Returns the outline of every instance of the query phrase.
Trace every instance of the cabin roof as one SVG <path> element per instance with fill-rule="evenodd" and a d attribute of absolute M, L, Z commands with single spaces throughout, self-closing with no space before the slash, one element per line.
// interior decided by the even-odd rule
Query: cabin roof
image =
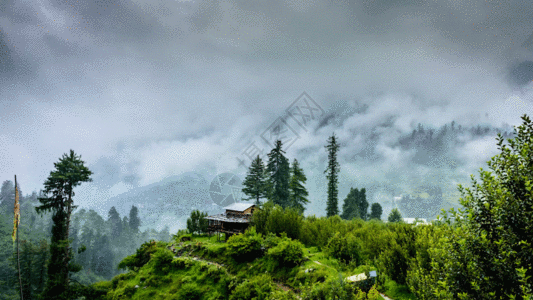
<path fill-rule="evenodd" d="M 245 218 L 239 217 L 226 217 L 226 215 L 224 214 L 220 214 L 218 215 L 208 216 L 204 218 L 210 220 L 229 222 L 234 223 L 246 223 L 250 222 Z"/>
<path fill-rule="evenodd" d="M 230 205 L 225 207 L 226 210 L 238 211 L 243 212 L 247 209 L 253 206 L 255 206 L 255 204 L 243 203 L 234 203 Z"/>

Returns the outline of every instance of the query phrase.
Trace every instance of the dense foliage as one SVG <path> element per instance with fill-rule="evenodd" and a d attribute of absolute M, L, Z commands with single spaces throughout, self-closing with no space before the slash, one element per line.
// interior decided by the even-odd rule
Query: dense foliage
<path fill-rule="evenodd" d="M 203 212 L 200 212 L 199 210 L 195 210 L 191 212 L 191 216 L 187 220 L 187 229 L 190 233 L 194 234 L 199 233 L 197 234 L 207 233 L 208 225 L 208 220 L 204 218 L 207 217 L 207 213 Z"/>

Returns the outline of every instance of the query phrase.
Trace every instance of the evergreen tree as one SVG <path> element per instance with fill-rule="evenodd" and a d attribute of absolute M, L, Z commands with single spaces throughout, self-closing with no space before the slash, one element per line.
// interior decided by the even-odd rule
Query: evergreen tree
<path fill-rule="evenodd" d="M 127 216 L 124 216 L 122 220 L 122 229 L 123 227 L 122 233 L 127 232 L 125 231 L 130 231 L 129 224 L 129 220 Z"/>
<path fill-rule="evenodd" d="M 376 202 L 372 204 L 371 209 L 370 218 L 372 219 L 376 219 L 381 220 L 382 210 L 382 208 L 380 204 Z"/>
<path fill-rule="evenodd" d="M 165 226 L 161 231 L 159 234 L 159 238 L 158 239 L 159 241 L 163 241 L 168 242 L 170 239 L 170 234 L 168 225 L 165 225 Z M 208 231 L 206 227 L 204 232 Z"/>
<path fill-rule="evenodd" d="M 91 265 L 91 261 L 95 236 L 94 231 L 87 225 L 89 224 L 84 224 L 84 225 L 80 239 L 80 244 L 82 248 L 85 247 L 85 251 L 79 254 L 78 259 L 78 260 L 84 268 L 89 269 Z"/>
<path fill-rule="evenodd" d="M 34 295 L 33 293 L 35 282 L 35 272 L 33 267 L 35 263 L 34 259 L 37 250 L 35 246 L 30 242 L 26 240 L 20 241 L 21 247 L 21 274 L 23 295 L 23 299 L 32 299 Z"/>
<path fill-rule="evenodd" d="M 256 199 L 255 205 L 260 205 L 259 199 L 267 197 L 266 172 L 265 167 L 262 160 L 259 155 L 252 163 L 249 169 L 248 174 L 245 179 L 243 183 L 245 188 L 242 189 L 243 193 L 250 197 L 246 200 Z"/>
<path fill-rule="evenodd" d="M 3 182 L 0 192 L 0 211 L 6 214 L 12 214 L 15 203 L 15 189 L 14 184 L 11 180 L 7 180 Z M 20 207 L 25 202 L 22 196 L 23 195 L 20 187 L 20 183 L 17 183 L 17 187 L 19 192 L 19 201 Z"/>
<path fill-rule="evenodd" d="M 195 210 L 191 212 L 191 216 L 187 220 L 187 228 L 190 233 L 193 234 L 199 233 L 200 234 L 207 232 L 208 226 L 208 220 L 204 218 L 207 217 L 207 213 L 203 212 L 200 212 L 199 210 Z"/>
<path fill-rule="evenodd" d="M 328 186 L 327 213 L 327 217 L 338 215 L 338 174 L 340 171 L 340 166 L 337 160 L 337 153 L 339 149 L 339 145 L 334 134 L 328 139 L 328 145 L 324 147 L 328 150 L 328 167 L 324 172 L 328 180 Z"/>
<path fill-rule="evenodd" d="M 40 241 L 38 250 L 37 251 L 37 256 L 35 260 L 36 275 L 37 279 L 34 294 L 41 294 L 44 290 L 47 279 L 47 266 L 50 254 L 49 251 L 49 243 L 44 239 Z"/>
<path fill-rule="evenodd" d="M 394 208 L 391 212 L 388 217 L 388 222 L 402 222 L 402 217 L 398 209 L 396 208 Z"/>
<path fill-rule="evenodd" d="M 54 163 L 56 170 L 51 172 L 44 184 L 45 188 L 43 192 L 43 197 L 39 197 L 40 206 L 35 208 L 38 213 L 49 211 L 53 212 L 52 218 L 54 222 L 50 247 L 50 251 L 51 255 L 48 267 L 48 281 L 42 295 L 44 299 L 71 299 L 72 297 L 69 285 L 69 272 L 79 271 L 79 267 L 72 264 L 71 259 L 73 257 L 69 239 L 70 219 L 73 211 L 77 206 L 73 205 L 74 188 L 84 182 L 89 182 L 93 180 L 89 177 L 92 173 L 84 164 L 80 156 L 76 155 L 72 149 L 69 154 L 64 154 L 57 163 Z M 48 194 L 52 194 L 49 198 Z"/>
<path fill-rule="evenodd" d="M 368 208 L 369 204 L 367 200 L 366 199 L 366 189 L 362 188 L 357 195 L 356 200 L 356 205 L 358 209 L 359 215 L 360 218 L 366 221 L 368 218 Z"/>
<path fill-rule="evenodd" d="M 269 158 L 267 166 L 268 182 L 268 194 L 269 200 L 273 201 L 273 203 L 279 205 L 283 208 L 287 207 L 289 204 L 289 190 L 290 170 L 289 161 L 284 155 L 285 151 L 281 150 L 282 144 L 281 140 L 277 140 L 275 147 L 268 155 Z"/>
<path fill-rule="evenodd" d="M 141 221 L 138 215 L 138 210 L 136 206 L 132 206 L 131 210 L 130 208 L 129 219 L 129 226 L 133 233 L 135 234 L 139 233 L 139 229 L 141 222 Z"/>
<path fill-rule="evenodd" d="M 91 268 L 97 276 L 98 275 L 102 276 L 107 279 L 108 279 L 112 276 L 113 272 L 113 266 L 114 256 L 108 236 L 104 234 L 105 235 L 100 235 L 96 238 L 94 250 L 92 254 L 91 264 Z"/>
<path fill-rule="evenodd" d="M 306 204 L 310 201 L 307 198 L 308 192 L 304 185 L 307 179 L 303 171 L 300 167 L 298 162 L 295 158 L 292 165 L 290 169 L 290 174 L 291 174 L 289 186 L 290 191 L 289 196 L 289 205 L 297 209 L 300 214 L 304 214 L 303 213 L 305 209 L 304 204 Z"/>
<path fill-rule="evenodd" d="M 344 201 L 343 207 L 343 211 L 341 215 L 341 218 L 346 220 L 350 220 L 354 218 L 360 218 L 359 209 L 356 202 L 359 192 L 357 188 L 355 189 L 352 187 L 349 192 Z"/>
<path fill-rule="evenodd" d="M 114 206 L 112 206 L 108 214 L 108 223 L 110 227 L 111 237 L 112 240 L 115 240 L 121 235 L 122 231 L 122 221 L 119 214 Z"/>

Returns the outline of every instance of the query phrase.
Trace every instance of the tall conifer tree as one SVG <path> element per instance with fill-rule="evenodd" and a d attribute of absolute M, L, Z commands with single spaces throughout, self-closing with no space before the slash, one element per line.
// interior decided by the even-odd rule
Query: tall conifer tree
<path fill-rule="evenodd" d="M 339 149 L 339 145 L 334 134 L 328 139 L 328 145 L 324 147 L 328 150 L 328 167 L 324 172 L 328 180 L 328 188 L 327 209 L 326 207 L 328 217 L 338 214 L 338 175 L 340 171 L 340 166 L 337 160 L 337 153 Z"/>
<path fill-rule="evenodd" d="M 77 206 L 73 205 L 74 188 L 84 182 L 89 182 L 93 180 L 89 177 L 92 173 L 84 164 L 79 155 L 78 157 L 72 149 L 69 154 L 64 154 L 57 163 L 54 163 L 56 170 L 51 172 L 44 184 L 45 188 L 39 200 L 41 205 L 35 208 L 38 213 L 49 211 L 53 212 L 52 218 L 54 223 L 52 229 L 52 235 L 50 247 L 50 259 L 48 267 L 48 281 L 42 295 L 44 299 L 72 299 L 71 290 L 69 286 L 69 272 L 74 271 L 79 271 L 78 267 L 70 263 L 73 256 L 70 245 L 69 236 L 70 218 L 73 211 Z"/>
<path fill-rule="evenodd" d="M 368 208 L 369 204 L 367 200 L 366 199 L 366 189 L 362 188 L 359 192 L 356 199 L 356 205 L 358 209 L 359 213 L 359 217 L 364 220 L 368 220 Z"/>
<path fill-rule="evenodd" d="M 121 234 L 123 229 L 122 226 L 122 221 L 119 214 L 114 206 L 113 205 L 108 213 L 108 221 L 110 228 L 111 235 L 111 239 L 114 240 L 118 238 Z"/>
<path fill-rule="evenodd" d="M 263 162 L 259 155 L 254 159 L 249 169 L 248 174 L 243 183 L 244 187 L 242 190 L 249 198 L 245 200 L 256 200 L 254 204 L 259 205 L 260 203 L 259 199 L 267 196 L 266 174 L 266 170 Z"/>
<path fill-rule="evenodd" d="M 352 187 L 349 192 L 344 201 L 343 206 L 343 211 L 341 215 L 341 218 L 347 220 L 351 220 L 352 218 L 356 218 L 360 217 L 359 210 L 359 209 L 356 202 L 358 197 L 359 193 L 358 189 L 355 189 Z"/>
<path fill-rule="evenodd" d="M 301 169 L 299 163 L 295 158 L 290 169 L 291 176 L 289 186 L 290 190 L 289 197 L 289 202 L 290 206 L 297 208 L 301 215 L 305 209 L 304 204 L 307 204 L 309 202 L 307 198 L 308 192 L 304 185 L 307 179 L 304 173 L 302 167 Z"/>
<path fill-rule="evenodd" d="M 129 219 L 129 226 L 133 233 L 135 234 L 139 233 L 139 229 L 141 222 L 141 221 L 138 215 L 138 209 L 136 206 L 132 206 L 131 210 L 130 208 Z"/>
<path fill-rule="evenodd" d="M 267 166 L 268 186 L 269 191 L 268 194 L 269 200 L 272 200 L 274 204 L 277 204 L 284 208 L 289 205 L 289 191 L 290 169 L 288 159 L 284 155 L 285 151 L 281 150 L 282 144 L 281 140 L 277 140 L 275 147 L 268 155 L 269 158 Z"/>

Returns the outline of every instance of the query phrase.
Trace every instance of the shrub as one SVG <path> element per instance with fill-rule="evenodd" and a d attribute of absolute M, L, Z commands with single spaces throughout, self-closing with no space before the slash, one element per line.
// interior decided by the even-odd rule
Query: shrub
<path fill-rule="evenodd" d="M 131 270 L 137 270 L 146 264 L 150 260 L 151 254 L 157 250 L 158 245 L 162 246 L 166 243 L 162 242 L 156 243 L 157 242 L 153 241 L 143 243 L 140 248 L 136 250 L 136 254 L 128 256 L 121 261 L 118 266 L 118 269 L 123 269 L 127 268 Z"/>
<path fill-rule="evenodd" d="M 294 293 L 289 291 L 285 291 L 277 290 L 273 292 L 272 292 L 269 298 L 267 299 L 276 300 L 296 300 L 298 299 Z"/>
<path fill-rule="evenodd" d="M 173 259 L 171 263 L 171 266 L 177 270 L 184 269 L 186 269 L 192 266 L 195 263 L 191 260 L 186 258 L 178 257 Z"/>
<path fill-rule="evenodd" d="M 274 247 L 268 250 L 267 254 L 271 260 L 277 263 L 278 266 L 281 266 L 291 268 L 299 264 L 303 261 L 303 256 L 304 256 L 302 248 L 303 246 L 300 242 L 296 240 L 291 240 L 286 238 L 281 241 Z"/>
<path fill-rule="evenodd" d="M 261 245 L 263 240 L 260 233 L 259 235 L 255 230 L 255 227 L 251 226 L 244 234 L 239 234 L 231 236 L 228 240 L 227 245 L 227 253 L 235 259 L 247 261 L 248 260 L 253 260 L 261 255 Z"/>
<path fill-rule="evenodd" d="M 406 284 L 407 271 L 409 266 L 409 259 L 407 251 L 401 247 L 393 240 L 391 247 L 385 250 L 380 256 L 379 260 L 381 267 L 381 271 L 389 276 L 393 280 L 400 284 Z"/>
<path fill-rule="evenodd" d="M 330 239 L 326 247 L 325 252 L 333 257 L 338 259 L 344 263 L 348 263 L 353 260 L 358 264 L 361 260 L 361 246 L 359 242 L 352 233 L 350 233 L 344 236 L 337 231 L 334 236 Z"/>
<path fill-rule="evenodd" d="M 237 285 L 236 287 L 230 296 L 229 300 L 244 300 L 255 299 L 259 300 L 264 299 L 268 299 L 271 293 L 274 289 L 274 285 L 269 275 L 264 274 L 255 276 L 248 280 L 244 280 L 241 284 Z"/>
<path fill-rule="evenodd" d="M 161 248 L 163 249 L 159 249 L 152 255 L 152 259 L 154 264 L 154 268 L 157 272 L 158 271 L 165 273 L 168 272 L 170 264 L 174 258 L 174 254 L 169 250 L 165 248 Z"/>
<path fill-rule="evenodd" d="M 201 299 L 202 293 L 200 289 L 193 283 L 187 283 L 182 286 L 179 290 L 178 295 L 178 299 L 197 300 Z"/>
<path fill-rule="evenodd" d="M 268 248 L 272 248 L 276 246 L 277 246 L 281 239 L 281 238 L 277 236 L 273 233 L 269 232 L 265 238 L 263 243 L 263 247 Z"/>

